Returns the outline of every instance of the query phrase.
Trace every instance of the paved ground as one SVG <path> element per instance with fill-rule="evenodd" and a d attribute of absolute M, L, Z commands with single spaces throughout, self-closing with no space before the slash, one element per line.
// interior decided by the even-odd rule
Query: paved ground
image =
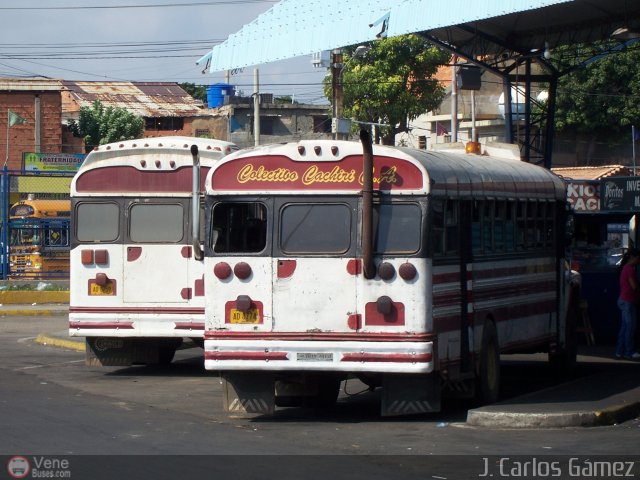
<path fill-rule="evenodd" d="M 469 411 L 467 421 L 469 425 L 513 428 L 554 428 L 558 427 L 612 425 L 640 415 L 640 362 L 613 360 L 610 347 L 584 347 L 580 349 L 579 363 L 591 365 L 593 373 L 556 386 L 494 404 Z M 13 304 L 0 305 L 0 317 L 9 315 L 30 316 L 36 315 L 63 316 L 68 314 L 68 304 L 39 304 L 35 302 L 27 305 Z M 37 343 L 84 351 L 84 340 L 80 338 L 70 338 L 66 330 L 58 332 L 41 332 L 36 339 Z"/>

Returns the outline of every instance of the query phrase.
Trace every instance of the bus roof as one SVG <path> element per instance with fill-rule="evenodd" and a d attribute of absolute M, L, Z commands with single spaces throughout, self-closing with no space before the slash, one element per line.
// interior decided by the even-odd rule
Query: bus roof
<path fill-rule="evenodd" d="M 9 212 L 10 217 L 27 217 L 44 218 L 69 217 L 71 204 L 70 200 L 35 199 L 25 199 L 27 200 L 22 200 L 12 205 Z M 22 206 L 28 206 L 32 209 L 26 210 L 20 208 Z M 22 213 L 27 211 L 31 212 L 27 216 Z"/>
<path fill-rule="evenodd" d="M 198 146 L 201 166 L 207 170 L 222 157 L 239 149 L 234 143 L 218 140 L 192 137 L 171 136 L 129 140 L 98 146 L 89 153 L 71 183 L 71 196 L 89 196 L 93 194 L 101 196 L 136 195 L 143 193 L 150 196 L 171 193 L 185 194 L 191 192 L 191 169 L 193 162 L 190 149 L 193 144 Z"/>
<path fill-rule="evenodd" d="M 423 150 L 373 145 L 374 163 L 374 190 L 397 195 L 412 195 L 429 194 L 452 197 L 517 197 L 566 199 L 565 186 L 561 179 L 546 169 L 518 160 L 481 155 Z M 211 169 L 205 183 L 208 194 L 267 194 L 302 194 L 359 193 L 362 189 L 362 146 L 357 142 L 330 140 L 312 140 L 258 147 L 238 151 L 229 155 Z"/>

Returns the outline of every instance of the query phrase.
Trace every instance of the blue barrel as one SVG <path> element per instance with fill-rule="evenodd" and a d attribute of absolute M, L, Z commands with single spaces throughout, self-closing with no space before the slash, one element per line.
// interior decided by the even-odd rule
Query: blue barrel
<path fill-rule="evenodd" d="M 235 87 L 232 85 L 224 83 L 217 83 L 212 85 L 207 88 L 207 102 L 208 108 L 216 108 L 222 106 L 224 103 L 224 96 L 234 96 L 235 92 Z"/>

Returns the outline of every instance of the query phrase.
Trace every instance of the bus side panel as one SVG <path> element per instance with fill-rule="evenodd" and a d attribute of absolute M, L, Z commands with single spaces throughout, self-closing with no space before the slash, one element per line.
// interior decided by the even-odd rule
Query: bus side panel
<path fill-rule="evenodd" d="M 473 267 L 472 293 L 474 301 L 475 323 L 482 324 L 486 318 L 491 318 L 496 323 L 500 348 L 502 352 L 525 351 L 530 348 L 546 350 L 555 338 L 558 318 L 557 311 L 557 291 L 555 267 L 555 259 L 547 257 L 542 258 L 516 259 L 497 262 L 475 263 Z M 476 332 L 475 339 L 481 338 L 481 332 Z"/>

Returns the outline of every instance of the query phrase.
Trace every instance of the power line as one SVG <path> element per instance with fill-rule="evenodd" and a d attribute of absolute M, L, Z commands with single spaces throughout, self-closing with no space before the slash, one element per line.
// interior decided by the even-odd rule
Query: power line
<path fill-rule="evenodd" d="M 63 6 L 31 7 L 0 7 L 0 10 L 11 10 L 15 11 L 36 10 L 40 11 L 49 10 L 80 10 L 103 9 L 116 9 L 149 8 L 178 7 L 190 7 L 211 6 L 247 4 L 276 3 L 276 0 L 222 0 L 218 1 L 161 4 L 148 4 L 126 5 L 114 5 L 88 6 L 84 5 L 80 6 Z"/>

